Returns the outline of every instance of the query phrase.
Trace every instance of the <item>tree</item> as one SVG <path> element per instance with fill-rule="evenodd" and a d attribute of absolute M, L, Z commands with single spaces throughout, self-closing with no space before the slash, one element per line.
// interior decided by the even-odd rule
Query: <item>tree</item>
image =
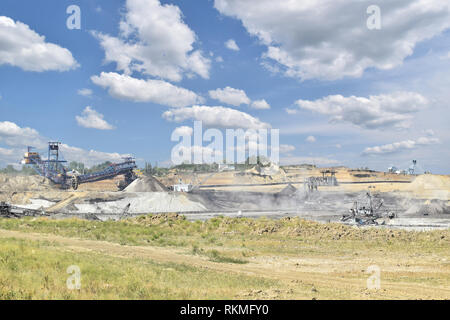
<path fill-rule="evenodd" d="M 147 163 L 146 161 L 145 165 L 144 172 L 146 175 L 153 175 L 154 173 L 154 169 L 152 167 L 151 163 Z"/>
<path fill-rule="evenodd" d="M 73 161 L 69 163 L 68 169 L 71 170 L 75 170 L 83 174 L 85 167 L 84 163 L 80 162 Z"/>

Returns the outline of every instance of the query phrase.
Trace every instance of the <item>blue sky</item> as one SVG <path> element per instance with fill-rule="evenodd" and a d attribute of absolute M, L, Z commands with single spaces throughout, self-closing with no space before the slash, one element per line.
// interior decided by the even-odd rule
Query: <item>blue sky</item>
<path fill-rule="evenodd" d="M 205 106 L 201 116 L 211 120 L 211 127 L 226 128 L 221 121 L 233 112 L 237 127 L 252 128 L 255 122 L 248 123 L 249 117 L 280 130 L 280 144 L 285 147 L 280 157 L 282 163 L 312 163 L 324 165 L 368 166 L 382 171 L 392 164 L 405 169 L 412 159 L 417 159 L 422 168 L 439 173 L 449 173 L 449 155 L 448 104 L 450 79 L 450 11 L 447 1 L 434 0 L 421 11 L 422 1 L 362 1 L 350 6 L 347 1 L 317 1 L 325 9 L 320 11 L 300 1 L 207 0 L 197 1 L 118 0 L 44 1 L 4 0 L 0 3 L 0 97 L 0 166 L 19 163 L 21 155 L 30 143 L 44 149 L 47 139 L 61 140 L 66 146 L 65 158 L 91 164 L 108 159 L 116 160 L 125 154 L 131 154 L 141 161 L 168 163 L 174 143 L 169 139 L 176 127 L 189 126 L 200 116 L 193 112 L 193 105 Z M 66 8 L 74 3 L 81 8 L 81 30 L 68 30 Z M 369 16 L 365 9 L 372 4 L 380 5 L 381 30 L 369 30 L 365 24 Z M 185 121 L 170 121 L 162 115 L 172 109 L 183 113 Z M 238 90 L 249 100 L 239 105 L 233 104 L 227 98 Z M 252 102 L 265 100 L 271 109 L 252 109 Z M 46 38 L 31 47 L 30 32 Z M 50 65 L 44 70 L 30 70 L 29 64 Z M 161 86 L 180 89 L 161 96 Z M 232 38 L 239 50 L 229 49 L 225 43 Z M 120 24 L 136 29 L 128 34 L 123 33 Z M 213 98 L 210 91 L 219 90 L 225 98 Z M 38 54 L 39 45 L 47 45 L 45 53 Z M 130 59 L 122 69 L 118 64 L 125 58 Z M 219 116 L 212 107 L 224 107 Z M 31 50 L 34 54 L 22 56 L 23 50 Z M 167 102 L 168 94 L 177 100 Z M 83 88 L 89 95 L 79 94 Z M 150 81 L 143 87 L 138 86 L 145 81 Z M 222 90 L 229 87 L 235 91 Z M 419 7 L 409 6 L 413 2 Z"/>

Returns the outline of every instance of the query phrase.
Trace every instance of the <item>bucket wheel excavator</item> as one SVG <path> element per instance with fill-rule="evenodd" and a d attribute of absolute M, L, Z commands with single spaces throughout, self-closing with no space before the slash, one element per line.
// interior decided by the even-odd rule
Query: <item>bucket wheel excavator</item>
<path fill-rule="evenodd" d="M 112 178 L 119 175 L 124 175 L 125 179 L 119 185 L 119 189 L 123 189 L 137 178 L 134 171 L 137 167 L 134 159 L 130 157 L 124 158 L 124 161 L 120 163 L 113 163 L 104 169 L 96 172 L 85 174 L 77 174 L 69 173 L 64 165 L 67 161 L 61 159 L 60 146 L 61 142 L 49 142 L 48 151 L 48 156 L 47 160 L 42 159 L 39 153 L 32 151 L 33 147 L 28 147 L 28 151 L 24 154 L 23 164 L 32 166 L 38 174 L 48 179 L 65 190 L 71 188 L 76 191 L 80 184 L 104 180 Z"/>

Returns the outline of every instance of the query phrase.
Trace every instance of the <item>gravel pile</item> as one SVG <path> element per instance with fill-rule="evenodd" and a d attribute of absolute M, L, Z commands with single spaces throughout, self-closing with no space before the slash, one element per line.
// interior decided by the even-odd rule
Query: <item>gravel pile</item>
<path fill-rule="evenodd" d="M 167 191 L 167 188 L 159 181 L 156 178 L 152 177 L 146 177 L 142 178 L 139 178 L 132 182 L 128 187 L 124 189 L 124 192 L 162 192 Z"/>
<path fill-rule="evenodd" d="M 157 192 L 139 192 L 131 196 L 123 199 L 112 201 L 104 201 L 93 203 L 88 203 L 74 204 L 76 210 L 66 208 L 67 213 L 73 212 L 92 213 L 121 213 L 126 209 L 128 213 L 155 213 L 172 212 L 195 211 L 206 211 L 206 207 L 201 203 L 190 200 L 185 194 L 179 193 Z"/>

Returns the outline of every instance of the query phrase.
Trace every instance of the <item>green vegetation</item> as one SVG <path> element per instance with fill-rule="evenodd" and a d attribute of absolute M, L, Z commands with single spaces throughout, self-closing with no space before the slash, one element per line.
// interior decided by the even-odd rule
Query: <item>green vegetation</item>
<path fill-rule="evenodd" d="M 28 166 L 21 166 L 23 167 L 19 170 L 17 170 L 11 165 L 7 165 L 5 168 L 1 169 L 0 168 L 0 172 L 1 174 L 18 175 L 37 175 L 37 174 L 34 169 Z"/>
<path fill-rule="evenodd" d="M 215 163 L 211 164 L 200 164 L 182 163 L 184 164 L 177 165 L 172 167 L 171 169 L 177 169 L 178 171 L 191 172 L 203 173 L 210 172 L 217 172 L 218 168 L 218 164 Z"/>
<path fill-rule="evenodd" d="M 0 219 L 0 229 L 20 231 L 21 238 L 35 232 L 45 234 L 47 241 L 35 241 L 42 238 L 35 235 L 25 241 L 2 237 L 0 243 L 0 299 L 107 299 L 112 298 L 139 299 L 200 299 L 335 298 L 448 298 L 450 278 L 450 230 L 419 232 L 378 228 L 357 228 L 334 223 L 324 224 L 293 218 L 285 218 L 280 220 L 219 217 L 205 221 L 189 221 L 176 214 L 148 215 L 115 222 L 88 221 L 76 219 L 53 220 L 46 218 Z M 82 271 L 82 291 L 69 291 L 65 286 L 68 265 L 78 265 Z M 380 266 L 382 273 L 382 290 L 372 292 L 366 290 L 367 268 L 371 265 Z M 73 238 L 90 240 L 85 242 Z"/>
<path fill-rule="evenodd" d="M 218 172 L 218 163 L 206 164 L 198 164 L 184 163 L 182 164 L 171 167 L 171 169 L 176 169 L 180 171 L 189 172 L 203 173 L 212 172 Z M 256 165 L 263 167 L 267 167 L 271 164 L 269 159 L 263 156 L 258 156 L 256 157 L 248 157 L 244 163 L 234 163 L 233 165 L 237 171 L 242 171 L 247 170 L 254 167 Z"/>
<path fill-rule="evenodd" d="M 194 248 L 198 250 L 203 250 L 203 254 L 209 250 L 218 250 L 220 256 L 239 259 L 244 254 L 248 257 L 269 254 L 282 254 L 295 255 L 312 248 L 332 251 L 341 251 L 364 248 L 386 247 L 390 250 L 402 250 L 405 245 L 417 249 L 429 246 L 438 251 L 446 251 L 450 244 L 450 230 L 439 230 L 427 232 L 416 232 L 400 230 L 373 228 L 356 228 L 336 223 L 325 224 L 294 218 L 286 218 L 279 220 L 217 217 L 206 221 L 188 221 L 182 216 L 175 214 L 141 216 L 120 221 L 91 221 L 76 219 L 53 220 L 46 218 L 0 219 L 0 228 L 4 229 L 53 234 L 64 236 L 106 241 L 117 243 L 124 245 Z M 227 252 L 221 252 L 221 248 L 227 248 Z"/>
<path fill-rule="evenodd" d="M 168 168 L 162 168 L 158 167 L 158 163 L 156 161 L 155 166 L 152 166 L 151 163 L 147 163 L 146 161 L 144 168 L 142 169 L 141 169 L 145 175 L 150 176 L 163 176 L 167 174 L 170 169 Z"/>
<path fill-rule="evenodd" d="M 84 173 L 86 169 L 84 163 L 73 161 L 71 162 L 70 162 L 68 166 L 69 170 L 75 170 L 79 172 L 80 173 Z"/>
<path fill-rule="evenodd" d="M 276 281 L 234 274 L 225 274 L 220 272 L 174 263 L 157 263 L 148 259 L 128 258 L 121 258 L 95 253 L 77 252 L 69 251 L 53 243 L 46 241 L 28 241 L 13 239 L 3 239 L 0 243 L 0 300 L 11 299 L 204 299 L 206 296 L 211 299 L 228 299 L 236 297 L 245 290 L 258 289 L 265 289 L 282 286 Z M 79 267 L 81 271 L 81 290 L 69 290 L 65 284 L 70 275 L 66 271 L 71 264 Z"/>

